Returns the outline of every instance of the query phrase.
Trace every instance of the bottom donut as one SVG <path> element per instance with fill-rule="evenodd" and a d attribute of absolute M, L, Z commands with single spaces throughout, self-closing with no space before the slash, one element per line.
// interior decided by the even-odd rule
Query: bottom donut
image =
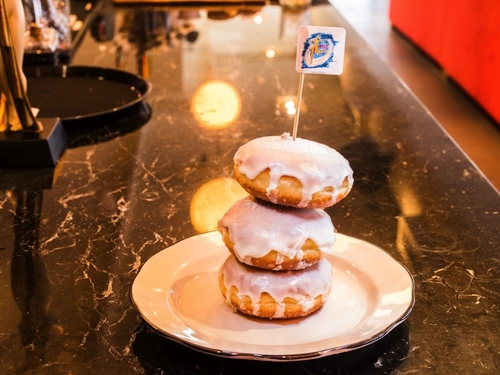
<path fill-rule="evenodd" d="M 303 270 L 280 272 L 260 269 L 240 263 L 234 256 L 230 255 L 225 261 L 219 270 L 218 278 L 221 292 L 228 304 L 244 314 L 262 318 L 275 319 L 285 319 L 303 317 L 308 315 L 322 307 L 326 301 L 331 289 L 332 279 L 331 264 L 325 259 Z"/>

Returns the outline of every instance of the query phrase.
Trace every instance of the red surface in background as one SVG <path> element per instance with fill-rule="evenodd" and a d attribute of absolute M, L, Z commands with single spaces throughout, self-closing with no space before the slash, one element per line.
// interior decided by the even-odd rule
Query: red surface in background
<path fill-rule="evenodd" d="M 447 75 L 455 81 L 489 113 L 494 120 L 500 124 L 500 0 L 482 0 L 478 1 L 464 0 L 456 0 L 452 2 L 441 0 L 390 0 L 389 17 L 394 27 L 400 31 L 417 45 L 440 65 Z"/>

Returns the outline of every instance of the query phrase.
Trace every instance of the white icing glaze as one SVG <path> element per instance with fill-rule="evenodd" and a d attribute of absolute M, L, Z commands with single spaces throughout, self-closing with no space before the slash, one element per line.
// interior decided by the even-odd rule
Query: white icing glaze
<path fill-rule="evenodd" d="M 285 305 L 284 301 L 286 297 L 295 299 L 305 312 L 315 304 L 314 298 L 321 295 L 324 302 L 328 296 L 332 281 L 332 272 L 330 263 L 325 259 L 303 270 L 297 271 L 276 272 L 267 270 L 263 270 L 245 265 L 241 263 L 231 254 L 221 267 L 219 271 L 219 275 L 223 274 L 224 284 L 227 291 L 225 297 L 228 304 L 230 300 L 230 289 L 233 284 L 238 290 L 238 297 L 246 295 L 252 300 L 253 313 L 257 316 L 260 308 L 259 302 L 261 294 L 266 292 L 277 302 L 277 307 L 274 318 L 279 318 L 283 316 Z"/>
<path fill-rule="evenodd" d="M 270 172 L 270 183 L 267 189 L 267 193 L 272 202 L 276 202 L 274 193 L 282 176 L 289 176 L 297 178 L 303 184 L 302 199 L 298 207 L 305 207 L 311 199 L 313 194 L 331 185 L 334 189 L 334 195 L 331 200 L 336 201 L 336 195 L 345 178 L 348 177 L 350 191 L 353 183 L 353 172 L 345 158 L 335 150 L 323 144 L 300 138 L 293 139 L 288 132 L 280 136 L 270 136 L 253 139 L 239 148 L 234 157 L 234 161 L 240 171 L 250 179 L 254 179 L 261 172 L 269 168 Z"/>
<path fill-rule="evenodd" d="M 260 258 L 266 255 L 272 250 L 276 250 L 280 255 L 277 260 L 278 266 L 282 261 L 284 256 L 300 260 L 303 256 L 302 246 L 308 238 L 315 242 L 321 252 L 328 254 L 332 252 L 332 247 L 335 241 L 334 227 L 328 214 L 323 209 L 300 209 L 281 206 L 257 200 L 252 197 L 246 197 L 236 202 L 219 221 L 219 232 L 224 226 L 228 229 L 235 253 L 240 261 L 251 265 L 251 258 Z"/>

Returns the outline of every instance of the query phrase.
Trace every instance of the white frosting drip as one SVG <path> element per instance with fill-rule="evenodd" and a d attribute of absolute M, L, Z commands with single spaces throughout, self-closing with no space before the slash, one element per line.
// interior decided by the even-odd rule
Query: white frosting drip
<path fill-rule="evenodd" d="M 327 254 L 332 253 L 332 247 L 335 241 L 334 227 L 329 215 L 323 209 L 301 209 L 280 206 L 265 202 L 257 201 L 252 197 L 246 197 L 235 203 L 219 221 L 219 232 L 224 227 L 228 228 L 236 256 L 244 263 L 251 264 L 251 258 L 260 258 L 266 255 L 272 250 L 276 250 L 279 254 L 276 263 L 281 264 L 285 256 L 300 260 L 303 256 L 302 246 L 308 238 L 315 242 L 321 252 Z"/>
<path fill-rule="evenodd" d="M 253 313 L 258 314 L 260 307 L 259 303 L 262 293 L 266 292 L 277 302 L 277 307 L 274 318 L 279 318 L 283 316 L 285 307 L 284 301 L 286 297 L 295 299 L 302 308 L 303 311 L 307 311 L 314 306 L 316 296 L 322 296 L 323 303 L 328 296 L 332 281 L 332 272 L 330 263 L 325 259 L 303 270 L 297 271 L 276 272 L 267 270 L 263 270 L 253 267 L 247 266 L 241 263 L 232 255 L 230 255 L 219 270 L 219 274 L 223 274 L 224 283 L 227 293 L 225 297 L 226 301 L 230 301 L 230 289 L 232 285 L 238 287 L 238 297 L 246 295 L 252 300 Z"/>
<path fill-rule="evenodd" d="M 240 171 L 250 179 L 254 179 L 257 175 L 269 167 L 270 173 L 270 183 L 267 189 L 268 195 L 272 202 L 276 201 L 273 195 L 282 176 L 289 176 L 297 178 L 303 184 L 302 199 L 298 207 L 305 207 L 311 199 L 313 194 L 331 186 L 335 189 L 333 200 L 336 200 L 336 193 L 347 176 L 350 190 L 353 183 L 353 172 L 345 158 L 335 150 L 323 144 L 300 138 L 293 139 L 288 132 L 281 136 L 272 136 L 257 138 L 252 140 L 239 148 L 234 157 L 234 161 Z"/>

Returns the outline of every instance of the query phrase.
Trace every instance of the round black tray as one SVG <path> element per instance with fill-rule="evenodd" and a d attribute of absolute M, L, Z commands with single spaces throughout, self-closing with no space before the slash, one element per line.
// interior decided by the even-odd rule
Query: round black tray
<path fill-rule="evenodd" d="M 100 116 L 117 115 L 136 106 L 141 106 L 144 100 L 151 91 L 151 84 L 139 76 L 121 70 L 86 66 L 63 66 L 44 66 L 28 67 L 24 69 L 28 82 L 27 93 L 32 107 L 39 109 L 38 117 L 48 118 L 55 117 L 60 118 L 64 125 L 77 125 Z"/>

